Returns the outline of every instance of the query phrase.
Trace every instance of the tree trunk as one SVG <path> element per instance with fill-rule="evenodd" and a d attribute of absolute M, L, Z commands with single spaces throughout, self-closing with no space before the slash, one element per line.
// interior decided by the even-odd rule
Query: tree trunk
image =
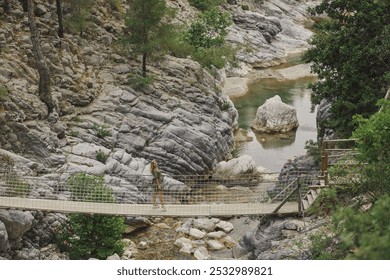
<path fill-rule="evenodd" d="M 64 36 L 63 20 L 62 13 L 61 0 L 56 0 L 56 8 L 58 19 L 59 28 L 58 31 L 58 36 L 61 38 L 65 37 Z"/>
<path fill-rule="evenodd" d="M 51 88 L 50 71 L 42 53 L 40 42 L 40 38 L 38 30 L 35 22 L 34 9 L 34 5 L 33 0 L 27 0 L 28 16 L 29 26 L 31 34 L 31 39 L 33 48 L 33 52 L 35 60 L 37 65 L 37 69 L 39 74 L 39 96 L 42 101 L 47 105 L 49 115 L 55 107 L 55 104 L 51 94 Z"/>
<path fill-rule="evenodd" d="M 146 67 L 147 59 L 147 53 L 145 53 L 147 52 L 143 53 L 142 58 L 142 74 L 145 78 L 146 77 L 146 73 L 147 71 Z"/>

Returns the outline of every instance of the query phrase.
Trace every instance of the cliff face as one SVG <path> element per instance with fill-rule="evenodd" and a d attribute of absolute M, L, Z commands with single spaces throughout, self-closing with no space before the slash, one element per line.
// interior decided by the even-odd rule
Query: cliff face
<path fill-rule="evenodd" d="M 54 5 L 44 1 L 36 1 L 36 19 L 41 35 L 41 47 L 51 70 L 52 94 L 59 109 L 47 118 L 47 108 L 37 95 L 38 76 L 33 56 L 26 14 L 18 1 L 9 1 L 9 11 L 0 10 L 1 20 L 0 35 L 1 47 L 1 58 L 0 83 L 9 92 L 1 99 L 0 124 L 1 133 L 0 138 L 1 149 L 23 156 L 30 165 L 42 169 L 82 170 L 103 173 L 110 171 L 96 160 L 96 151 L 105 151 L 109 161 L 115 161 L 117 153 L 145 164 L 154 157 L 165 171 L 172 173 L 203 173 L 211 170 L 216 163 L 229 155 L 233 145 L 232 130 L 236 124 L 237 114 L 233 106 L 225 106 L 231 101 L 217 93 L 218 82 L 196 63 L 190 60 L 165 57 L 158 63 L 150 63 L 149 72 L 155 76 L 155 83 L 141 90 L 135 90 L 129 84 L 129 76 L 138 72 L 140 64 L 116 51 L 118 47 L 115 43 L 123 27 L 121 16 L 118 12 L 112 11 L 106 1 L 102 1 L 93 9 L 93 22 L 85 31 L 83 36 L 66 34 L 63 40 L 56 36 L 57 25 Z M 86 150 L 76 154 L 71 153 L 82 143 L 90 143 Z M 130 160 L 118 164 L 132 165 Z"/>

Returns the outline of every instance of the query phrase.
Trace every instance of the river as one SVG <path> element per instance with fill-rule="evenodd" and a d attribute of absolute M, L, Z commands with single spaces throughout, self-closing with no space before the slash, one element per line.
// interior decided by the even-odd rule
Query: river
<path fill-rule="evenodd" d="M 279 172 L 283 165 L 288 159 L 292 159 L 297 156 L 305 154 L 305 145 L 306 141 L 311 140 L 316 141 L 317 136 L 316 123 L 316 113 L 311 111 L 311 104 L 310 99 L 311 91 L 307 87 L 310 82 L 314 81 L 313 76 L 292 81 L 280 81 L 276 79 L 262 79 L 257 82 L 250 85 L 248 93 L 244 96 L 231 98 L 237 109 L 239 114 L 239 127 L 245 130 L 252 139 L 251 141 L 242 143 L 238 147 L 238 155 L 246 154 L 252 156 L 258 166 L 264 167 L 273 172 Z M 256 133 L 251 130 L 250 124 L 255 117 L 258 107 L 262 105 L 265 101 L 275 95 L 279 95 L 283 102 L 293 106 L 297 111 L 297 115 L 299 123 L 298 129 L 294 132 L 286 134 L 277 134 L 271 135 Z"/>

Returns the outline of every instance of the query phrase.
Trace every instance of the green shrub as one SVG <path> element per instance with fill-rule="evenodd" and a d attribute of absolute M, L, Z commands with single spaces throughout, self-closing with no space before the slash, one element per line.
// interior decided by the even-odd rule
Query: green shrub
<path fill-rule="evenodd" d="M 222 3 L 224 1 L 222 0 L 189 0 L 189 4 L 194 7 L 201 11 L 205 11 L 214 7 Z"/>
<path fill-rule="evenodd" d="M 202 65 L 202 67 L 210 69 L 214 66 L 218 69 L 222 68 L 228 64 L 235 65 L 235 56 L 236 50 L 229 46 L 224 46 L 208 48 L 199 50 L 194 52 L 193 58 Z"/>
<path fill-rule="evenodd" d="M 80 36 L 83 35 L 84 31 L 90 23 L 91 11 L 95 3 L 95 0 L 70 0 L 69 3 L 70 13 L 64 15 L 64 26 L 68 28 L 68 29 L 72 31 L 79 32 Z"/>
<path fill-rule="evenodd" d="M 124 218 L 122 217 L 99 215 L 71 214 L 67 223 L 60 226 L 56 233 L 57 243 L 60 249 L 60 250 L 69 252 L 69 258 L 75 260 L 92 258 L 104 259 L 116 253 L 119 255 L 123 254 L 124 245 L 121 239 L 124 231 Z"/>
<path fill-rule="evenodd" d="M 107 126 L 105 125 L 100 125 L 94 124 L 93 129 L 95 130 L 96 134 L 96 136 L 103 139 L 104 138 L 108 136 L 110 136 L 112 135 L 110 131 L 109 131 Z"/>
<path fill-rule="evenodd" d="M 305 147 L 304 147 L 307 152 L 308 155 L 312 157 L 317 165 L 318 166 L 320 165 L 321 161 L 322 153 L 321 155 L 321 150 L 317 142 L 314 142 L 313 140 L 309 140 L 305 142 Z"/>
<path fill-rule="evenodd" d="M 72 130 L 71 129 L 70 134 L 72 137 L 77 137 L 79 134 L 79 132 L 74 130 Z"/>
<path fill-rule="evenodd" d="M 8 95 L 8 91 L 7 88 L 6 88 L 2 86 L 0 86 L 0 98 Z"/>
<path fill-rule="evenodd" d="M 337 237 L 327 234 L 323 232 L 318 232 L 320 233 L 313 234 L 309 237 L 312 243 L 311 248 L 311 258 L 314 260 L 331 260 L 340 259 L 344 258 L 346 252 L 340 248 L 339 243 Z"/>
<path fill-rule="evenodd" d="M 121 239 L 124 231 L 124 218 L 115 216 L 78 214 L 71 214 L 68 221 L 60 226 L 56 232 L 57 243 L 60 249 L 69 253 L 70 259 L 85 259 L 92 258 L 105 259 L 109 256 L 116 254 L 121 255 L 124 249 L 124 245 Z M 71 191 L 72 197 L 82 201 L 101 202 L 113 202 L 114 198 L 111 191 L 104 185 L 104 180 L 102 176 L 94 176 L 83 173 L 79 173 L 71 176 L 68 181 Z"/>
<path fill-rule="evenodd" d="M 25 197 L 29 195 L 31 191 L 31 186 L 26 182 L 21 179 L 15 173 L 11 173 L 7 175 L 6 180 L 7 191 L 7 195 L 13 197 Z"/>
<path fill-rule="evenodd" d="M 231 103 L 229 101 L 225 100 L 220 106 L 220 109 L 223 111 L 227 110 L 231 108 Z"/>
<path fill-rule="evenodd" d="M 151 84 L 153 84 L 154 80 L 154 76 L 152 75 L 143 76 L 141 75 L 134 75 L 130 77 L 130 83 L 131 85 L 135 90 L 139 90 Z"/>
<path fill-rule="evenodd" d="M 349 207 L 343 209 L 335 215 L 333 217 L 334 226 L 337 233 L 341 240 L 341 244 L 348 253 L 347 259 L 383 260 L 387 260 L 390 259 L 390 225 L 389 221 L 390 211 L 390 196 L 387 194 L 378 199 L 372 207 L 372 208 L 365 212 L 360 212 L 360 210 Z"/>
<path fill-rule="evenodd" d="M 121 1 L 119 0 L 108 0 L 108 3 L 112 10 L 115 11 L 121 11 L 121 5 L 120 7 Z"/>
<path fill-rule="evenodd" d="M 94 176 L 81 172 L 82 173 L 77 173 L 70 176 L 67 182 L 71 192 L 71 198 L 72 200 L 81 201 L 85 201 L 91 194 L 95 188 L 104 186 L 104 180 L 103 176 Z"/>
<path fill-rule="evenodd" d="M 110 154 L 105 154 L 103 151 L 99 150 L 96 155 L 96 159 L 100 162 L 105 163 L 109 155 Z"/>

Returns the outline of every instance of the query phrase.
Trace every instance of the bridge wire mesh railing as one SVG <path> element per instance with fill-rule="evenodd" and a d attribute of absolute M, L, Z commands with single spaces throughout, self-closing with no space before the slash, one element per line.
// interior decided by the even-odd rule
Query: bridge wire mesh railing
<path fill-rule="evenodd" d="M 165 204 L 179 204 L 183 205 L 212 204 L 271 203 L 280 202 L 290 193 L 292 186 L 291 182 L 299 176 L 302 195 L 306 193 L 307 186 L 318 184 L 317 174 L 297 172 L 291 172 L 282 175 L 274 173 L 231 175 L 197 175 L 165 176 L 162 191 Z M 77 180 L 71 180 L 75 175 L 70 174 L 35 176 L 22 176 L 12 171 L 0 173 L 0 197 L 20 197 L 32 199 L 66 200 L 73 201 L 96 202 L 123 204 L 152 204 L 154 191 L 152 184 L 152 176 L 146 175 L 136 175 L 126 176 L 126 181 L 122 178 L 105 180 L 103 177 L 84 174 Z M 297 201 L 297 197 L 293 196 L 290 201 Z M 157 203 L 160 198 L 157 194 Z"/>

